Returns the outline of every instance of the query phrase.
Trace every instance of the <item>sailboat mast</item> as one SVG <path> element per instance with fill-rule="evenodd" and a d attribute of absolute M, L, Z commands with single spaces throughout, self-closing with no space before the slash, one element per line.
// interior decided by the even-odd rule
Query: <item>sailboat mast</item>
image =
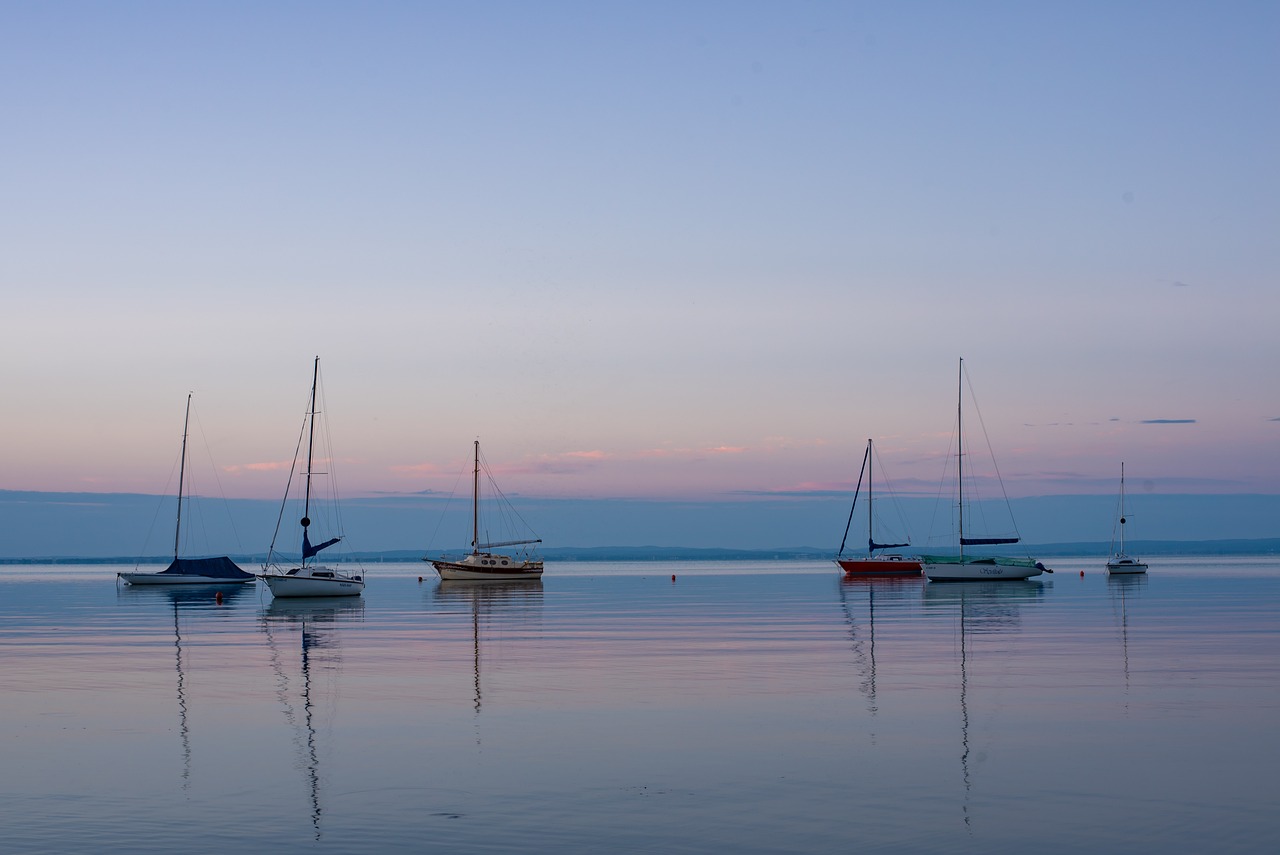
<path fill-rule="evenodd" d="M 317 356 L 314 363 L 310 407 L 308 445 L 308 451 L 304 507 L 304 515 L 301 521 L 304 531 L 304 541 L 306 537 L 306 530 L 309 525 L 309 510 L 313 456 L 315 413 L 316 415 L 316 394 L 318 379 L 318 369 L 319 357 Z"/>
<path fill-rule="evenodd" d="M 963 563 L 964 544 L 963 527 L 964 508 L 963 493 L 963 472 L 964 440 L 962 418 L 963 380 L 963 358 L 960 358 L 958 376 L 957 415 L 957 464 L 958 494 L 959 502 L 958 507 L 959 551 L 961 563 Z"/>
<path fill-rule="evenodd" d="M 1125 554 L 1125 526 L 1126 520 L 1125 516 L 1124 503 L 1125 494 L 1124 487 L 1124 464 L 1122 460 L 1121 467 L 1120 498 L 1120 523 L 1121 545 L 1121 554 Z"/>
<path fill-rule="evenodd" d="M 473 551 L 473 555 L 479 553 L 478 540 L 478 501 L 479 479 L 479 443 L 477 438 L 474 442 L 473 494 L 473 537 L 472 541 Z"/>
<path fill-rule="evenodd" d="M 188 434 L 190 404 L 193 393 L 189 392 L 184 420 L 183 436 L 177 500 L 177 509 L 174 545 L 174 560 L 177 560 L 179 553 L 183 496 L 186 451 Z"/>
<path fill-rule="evenodd" d="M 856 509 L 856 502 L 860 492 L 863 477 L 866 475 L 870 457 L 871 449 L 871 440 L 869 439 L 860 471 L 858 480 L 845 531 L 841 543 L 838 555 L 842 557 L 847 541 L 848 535 Z"/>
<path fill-rule="evenodd" d="M 873 475 L 874 463 L 872 453 L 872 441 L 869 437 L 868 442 L 867 455 L 868 469 L 867 473 L 868 479 L 868 498 L 867 503 L 868 525 L 868 556 L 871 557 L 875 554 L 870 544 L 874 543 L 873 526 L 872 506 L 873 492 Z"/>

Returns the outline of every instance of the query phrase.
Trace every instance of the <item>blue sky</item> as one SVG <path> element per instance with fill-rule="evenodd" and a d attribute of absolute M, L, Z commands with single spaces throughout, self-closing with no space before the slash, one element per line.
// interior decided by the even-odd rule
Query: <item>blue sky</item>
<path fill-rule="evenodd" d="M 194 389 L 201 449 L 220 466 L 220 490 L 246 499 L 279 496 L 305 401 L 312 356 L 321 354 L 337 469 L 351 493 L 450 491 L 478 436 L 506 491 L 529 496 L 696 499 L 851 487 L 868 436 L 902 492 L 932 493 L 941 477 L 954 410 L 955 359 L 965 357 L 1010 494 L 1111 493 L 1120 466 L 1161 493 L 1276 493 L 1280 475 L 1279 359 L 1280 152 L 1280 8 L 1273 4 L 757 3 L 50 3 L 0 8 L 0 103 L 4 103 L 0 275 L 5 291 L 0 490 L 163 492 L 178 448 L 184 397 Z"/>

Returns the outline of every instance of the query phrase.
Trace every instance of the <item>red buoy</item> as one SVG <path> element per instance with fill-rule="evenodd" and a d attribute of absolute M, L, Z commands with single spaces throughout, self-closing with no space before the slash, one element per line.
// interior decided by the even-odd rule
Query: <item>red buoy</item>
<path fill-rule="evenodd" d="M 215 594 L 215 602 L 220 605 L 222 604 L 223 600 L 223 595 L 221 591 L 217 591 Z"/>
<path fill-rule="evenodd" d="M 674 573 L 671 577 L 671 581 L 673 582 L 676 581 L 676 576 Z"/>
<path fill-rule="evenodd" d="M 423 577 L 421 576 L 418 577 L 418 582 L 421 583 L 423 582 Z"/>

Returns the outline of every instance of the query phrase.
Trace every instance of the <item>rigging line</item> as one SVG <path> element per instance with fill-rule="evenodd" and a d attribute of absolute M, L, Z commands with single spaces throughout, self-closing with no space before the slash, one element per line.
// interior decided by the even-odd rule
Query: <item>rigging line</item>
<path fill-rule="evenodd" d="M 979 421 L 988 450 L 989 456 L 1000 486 L 1014 534 L 1021 540 L 1021 536 L 1018 530 L 1016 520 L 1012 512 L 1011 504 L 993 451 L 977 399 L 972 387 L 971 381 L 966 370 L 964 379 L 969 387 L 970 394 L 974 409 L 977 413 Z"/>
<path fill-rule="evenodd" d="M 270 564 L 275 545 L 279 532 L 285 510 L 288 504 L 292 478 L 296 470 L 302 440 L 305 435 L 308 420 L 304 418 L 290 470 L 275 529 L 269 549 L 266 563 Z"/>
<path fill-rule="evenodd" d="M 464 469 L 460 470 L 457 478 L 449 496 L 445 501 L 445 505 L 438 517 L 436 526 L 428 542 L 426 551 L 430 552 L 442 524 L 451 504 L 456 497 L 457 493 L 458 485 L 466 470 L 464 465 Z"/>
<path fill-rule="evenodd" d="M 333 449 L 330 425 L 325 414 L 327 410 L 327 398 L 322 371 L 317 390 L 319 409 L 316 414 L 320 416 L 320 435 L 325 458 L 325 472 L 312 474 L 322 474 L 328 477 L 326 493 L 328 498 L 327 507 L 322 509 L 334 528 L 334 534 L 346 539 L 342 517 L 341 503 L 337 500 L 340 493 L 337 483 L 336 460 Z M 349 545 L 342 547 L 349 552 Z"/>
<path fill-rule="evenodd" d="M 863 477 L 866 471 L 868 461 L 871 454 L 871 446 L 869 440 L 864 456 L 849 515 L 844 533 L 838 553 L 838 557 L 842 556 L 847 542 L 847 537 L 849 532 L 856 507 L 857 498 L 860 492 Z"/>
<path fill-rule="evenodd" d="M 882 457 L 878 457 L 873 465 L 878 465 L 881 470 L 881 482 L 884 486 L 881 489 L 889 494 L 890 502 L 897 514 L 904 536 L 911 540 L 911 531 L 898 497 L 892 486 L 892 482 L 889 478 L 882 462 Z"/>
<path fill-rule="evenodd" d="M 508 511 L 518 519 L 525 529 L 532 532 L 534 528 L 526 522 L 498 486 L 492 474 L 486 459 L 481 451 L 480 458 L 481 466 L 495 494 L 495 498 L 499 500 L 499 514 Z"/>
<path fill-rule="evenodd" d="M 226 495 L 218 474 L 218 468 L 214 461 L 209 443 L 197 410 L 196 415 L 197 426 L 209 460 L 210 465 L 227 518 L 229 526 L 236 542 L 238 551 L 243 552 L 244 548 L 238 534 Z"/>
<path fill-rule="evenodd" d="M 944 469 L 939 481 L 934 501 L 929 524 L 930 542 L 937 542 L 940 536 L 933 534 L 936 530 L 938 510 L 942 503 L 945 490 L 951 469 L 952 453 L 953 448 L 957 448 L 958 441 L 956 425 L 953 421 L 953 427 L 944 459 Z M 948 523 L 951 530 L 946 539 L 950 541 L 955 532 L 955 515 L 950 513 Z"/>
<path fill-rule="evenodd" d="M 161 495 L 161 501 L 156 504 L 152 520 L 143 543 L 143 552 L 149 549 L 149 545 L 157 524 L 159 515 L 173 483 L 174 475 L 179 462 L 175 458 Z M 146 555 L 140 554 L 135 558 L 135 570 L 136 570 Z"/>

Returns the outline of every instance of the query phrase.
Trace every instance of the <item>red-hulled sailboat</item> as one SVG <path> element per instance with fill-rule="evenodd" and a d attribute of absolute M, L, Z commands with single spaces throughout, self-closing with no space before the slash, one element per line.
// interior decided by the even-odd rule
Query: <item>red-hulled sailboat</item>
<path fill-rule="evenodd" d="M 838 553 L 834 560 L 849 578 L 895 576 L 919 576 L 922 572 L 921 562 L 915 558 L 896 553 L 878 553 L 883 550 L 909 546 L 909 542 L 888 544 L 877 543 L 874 539 L 872 485 L 872 440 L 868 439 L 867 445 L 845 533 Z M 867 482 L 868 555 L 859 557 L 843 557 L 864 476 Z"/>

